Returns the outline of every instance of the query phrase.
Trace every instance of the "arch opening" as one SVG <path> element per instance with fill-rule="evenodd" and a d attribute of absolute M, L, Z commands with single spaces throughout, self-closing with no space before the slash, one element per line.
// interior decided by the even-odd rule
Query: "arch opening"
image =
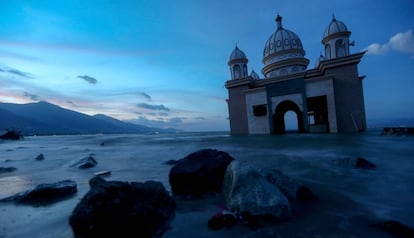
<path fill-rule="evenodd" d="M 273 134 L 283 134 L 289 131 L 293 128 L 296 132 L 300 133 L 304 132 L 303 119 L 302 111 L 300 109 L 294 102 L 288 100 L 282 102 L 276 107 L 275 112 L 273 118 Z M 296 122 L 296 126 L 292 123 Z"/>

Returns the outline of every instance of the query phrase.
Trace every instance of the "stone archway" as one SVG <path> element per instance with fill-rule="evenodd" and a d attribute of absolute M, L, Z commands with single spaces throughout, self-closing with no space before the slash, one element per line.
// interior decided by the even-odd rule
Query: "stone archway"
<path fill-rule="evenodd" d="M 297 117 L 298 128 L 298 132 L 300 133 L 304 132 L 303 119 L 302 111 L 300 111 L 300 109 L 297 104 L 289 100 L 287 100 L 278 104 L 275 110 L 275 112 L 273 116 L 273 133 L 276 134 L 284 134 L 286 131 L 285 121 L 284 116 L 286 112 L 291 111 L 295 112 Z"/>

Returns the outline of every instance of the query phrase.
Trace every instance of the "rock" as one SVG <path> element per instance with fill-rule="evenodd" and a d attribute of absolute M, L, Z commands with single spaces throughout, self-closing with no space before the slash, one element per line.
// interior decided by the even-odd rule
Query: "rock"
<path fill-rule="evenodd" d="M 169 160 L 165 162 L 164 163 L 164 164 L 169 165 L 174 165 L 178 163 L 179 161 L 180 160 L 176 160 L 170 159 L 172 160 Z"/>
<path fill-rule="evenodd" d="M 277 186 L 271 183 L 255 168 L 245 165 L 241 165 L 237 162 L 232 162 L 228 167 L 225 174 L 223 186 L 223 192 L 227 207 L 233 212 L 238 212 L 242 214 L 249 214 L 252 216 L 259 216 L 263 217 L 268 216 L 279 219 L 284 219 L 291 216 L 291 208 L 288 200 L 279 189 Z"/>
<path fill-rule="evenodd" d="M 77 185 L 75 181 L 69 180 L 65 180 L 50 184 L 41 184 L 37 186 L 33 189 L 25 192 L 19 193 L 1 200 L 0 201 L 5 202 L 14 202 L 18 204 L 37 206 L 43 206 L 51 204 L 61 200 L 67 198 L 72 195 L 77 191 Z"/>
<path fill-rule="evenodd" d="M 18 169 L 14 167 L 0 167 L 0 173 L 12 172 Z"/>
<path fill-rule="evenodd" d="M 228 165 L 234 158 L 225 152 L 211 149 L 203 149 L 188 155 L 184 158 L 179 160 L 171 169 L 169 173 L 169 181 L 173 193 L 177 195 L 192 195 L 199 196 L 211 192 L 221 192 L 224 174 Z"/>
<path fill-rule="evenodd" d="M 383 230 L 391 233 L 395 236 L 397 237 L 406 238 L 410 238 L 414 237 L 414 229 L 403 224 L 397 221 L 391 220 L 387 220 L 385 221 L 373 224 L 373 226 L 378 227 Z"/>
<path fill-rule="evenodd" d="M 76 162 L 71 165 L 73 167 L 78 167 L 76 168 L 84 169 L 93 167 L 97 165 L 97 162 L 92 155 L 90 155 Z"/>
<path fill-rule="evenodd" d="M 176 204 L 175 202 L 160 182 L 150 181 L 143 183 L 136 182 L 106 181 L 99 177 L 94 177 L 89 181 L 90 189 L 88 192 L 77 205 L 69 219 L 70 224 L 74 233 L 74 237 L 160 237 L 164 231 L 168 228 L 170 220 L 174 217 Z"/>
<path fill-rule="evenodd" d="M 13 129 L 9 129 L 2 135 L 0 135 L 0 139 L 11 140 L 18 140 L 23 139 L 23 137 L 21 133 L 22 132 L 16 131 Z"/>
<path fill-rule="evenodd" d="M 262 169 L 260 173 L 271 183 L 278 187 L 285 197 L 291 202 L 306 202 L 314 200 L 316 197 L 310 189 L 298 182 L 294 180 L 280 171 L 275 169 Z"/>
<path fill-rule="evenodd" d="M 41 161 L 45 159 L 44 155 L 42 153 L 38 155 L 35 159 L 36 160 Z"/>
<path fill-rule="evenodd" d="M 376 167 L 376 165 L 369 161 L 363 158 L 359 158 L 361 157 L 357 158 L 353 166 L 356 168 L 363 169 L 375 169 Z"/>
<path fill-rule="evenodd" d="M 375 169 L 376 167 L 377 166 L 373 163 L 363 158 L 359 157 L 357 158 L 345 158 L 333 160 L 332 159 L 332 163 L 337 166 L 345 168 L 349 168 L 368 169 Z"/>
<path fill-rule="evenodd" d="M 231 227 L 237 224 L 237 218 L 232 214 L 219 214 L 212 217 L 212 218 L 208 220 L 208 226 L 210 229 L 217 230 L 221 229 L 225 227 Z"/>

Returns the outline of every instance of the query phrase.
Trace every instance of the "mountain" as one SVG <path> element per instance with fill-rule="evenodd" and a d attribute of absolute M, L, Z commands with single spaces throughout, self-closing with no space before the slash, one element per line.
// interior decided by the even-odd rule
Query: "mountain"
<path fill-rule="evenodd" d="M 41 101 L 43 102 L 24 104 L 0 103 L 0 130 L 4 130 L 10 128 L 14 128 L 26 135 L 72 134 L 123 133 L 136 133 L 177 132 L 177 130 L 171 129 L 164 129 L 147 127 L 142 125 L 138 125 L 121 121 L 102 114 L 91 116 L 71 110 L 65 109 L 50 103 Z"/>

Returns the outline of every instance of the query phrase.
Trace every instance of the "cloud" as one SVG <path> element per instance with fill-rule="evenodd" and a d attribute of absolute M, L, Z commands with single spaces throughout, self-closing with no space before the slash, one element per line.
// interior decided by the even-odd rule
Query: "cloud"
<path fill-rule="evenodd" d="M 393 51 L 410 54 L 414 55 L 414 37 L 413 32 L 411 29 L 406 32 L 400 33 L 398 33 L 390 38 L 388 42 L 384 44 L 374 43 L 368 46 L 365 50 L 368 50 L 367 54 L 378 55 L 384 54 L 388 52 Z"/>
<path fill-rule="evenodd" d="M 0 72 L 8 73 L 16 75 L 22 77 L 29 78 L 33 78 L 35 77 L 31 74 L 14 68 L 4 67 L 2 68 L 0 68 Z"/>
<path fill-rule="evenodd" d="M 82 75 L 84 76 L 77 76 L 77 78 L 80 78 L 91 84 L 95 84 L 97 83 L 97 79 L 86 75 Z"/>
<path fill-rule="evenodd" d="M 168 111 L 170 111 L 170 109 L 161 104 L 160 105 L 156 105 L 144 103 L 140 103 L 136 105 L 138 106 L 137 107 L 151 110 Z"/>
<path fill-rule="evenodd" d="M 150 101 L 152 100 L 152 98 L 149 94 L 142 92 L 143 93 L 138 93 L 145 98 Z"/>
<path fill-rule="evenodd" d="M 42 99 L 37 95 L 26 92 L 24 92 L 23 96 L 29 98 L 34 101 L 39 101 Z"/>

